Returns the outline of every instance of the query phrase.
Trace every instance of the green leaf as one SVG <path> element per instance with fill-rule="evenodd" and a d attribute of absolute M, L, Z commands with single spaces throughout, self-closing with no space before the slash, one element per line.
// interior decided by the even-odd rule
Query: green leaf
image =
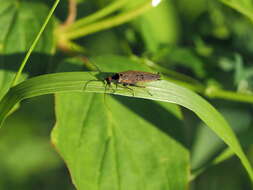
<path fill-rule="evenodd" d="M 32 42 L 35 38 L 41 27 L 49 11 L 47 7 L 43 4 L 39 2 L 30 2 L 14 0 L 0 0 L 1 7 L 0 10 L 0 17 L 1 21 L 0 26 L 1 35 L 0 38 L 1 54 L 22 53 L 26 51 L 30 46 Z M 35 49 L 35 52 L 51 54 L 53 49 L 53 22 L 50 22 L 49 26 L 48 26 L 46 31 Z"/>
<path fill-rule="evenodd" d="M 175 7 L 174 9 L 173 4 L 170 0 L 168 1 L 164 1 L 158 6 L 149 11 L 141 16 L 135 20 L 132 21 L 132 22 L 134 26 L 141 34 L 144 40 L 147 50 L 153 52 L 157 52 L 159 47 L 162 45 L 167 44 L 174 44 L 177 42 L 179 33 L 179 26 L 176 24 L 178 23 L 177 18 L 175 12 Z M 136 3 L 133 1 L 129 3 L 131 4 Z"/>
<path fill-rule="evenodd" d="M 104 103 L 103 95 L 94 94 L 72 93 L 56 95 L 56 116 L 57 122 L 52 134 L 52 139 L 55 146 L 67 164 L 71 174 L 73 182 L 77 189 L 133 189 L 148 189 L 152 190 L 163 189 L 185 189 L 188 181 L 189 157 L 188 152 L 183 146 L 165 134 L 179 127 L 173 123 L 172 117 L 167 111 L 156 104 L 146 100 L 129 99 L 119 97 L 113 98 L 106 96 Z M 156 128 L 157 125 L 163 129 Z M 143 117 L 138 116 L 140 113 Z"/>
<path fill-rule="evenodd" d="M 48 13 L 48 8 L 43 4 L 38 2 L 31 2 L 12 0 L 0 0 L 1 7 L 0 8 L 0 32 L 1 30 L 0 40 L 0 99 L 6 93 L 9 88 L 14 76 L 14 74 L 21 62 L 24 56 L 23 53 L 27 51 L 38 32 L 44 21 Z M 50 23 L 43 35 L 40 41 L 34 51 L 41 54 L 35 54 L 32 60 L 37 59 L 36 66 L 32 67 L 32 71 L 41 71 L 41 65 L 45 66 L 46 61 L 42 55 L 48 54 L 52 53 L 54 47 L 53 38 L 53 30 L 54 26 L 52 21 Z M 23 79 L 24 77 L 27 75 L 23 75 Z"/>
<path fill-rule="evenodd" d="M 199 0 L 191 1 L 191 6 L 189 6 L 189 0 L 181 0 L 177 1 L 177 2 L 180 15 L 181 15 L 185 16 L 183 17 L 190 21 L 189 23 L 190 23 L 200 16 L 201 14 L 207 10 L 208 3 L 207 0 Z"/>
<path fill-rule="evenodd" d="M 64 164 L 60 157 L 55 150 L 49 140 L 48 134 L 55 120 L 53 111 L 53 98 L 50 94 L 45 96 L 37 97 L 30 99 L 20 106 L 20 109 L 10 116 L 4 124 L 0 134 L 0 151 L 2 156 L 0 158 L 1 165 L 0 166 L 0 189 L 18 189 L 20 190 L 33 189 L 33 185 L 29 185 L 31 182 L 37 186 L 38 183 L 43 183 L 46 190 L 55 189 L 56 185 L 60 189 L 73 189 L 69 184 L 70 182 L 68 173 L 62 170 Z M 58 171 L 63 175 L 57 175 Z"/>
<path fill-rule="evenodd" d="M 252 0 L 220 0 L 221 2 L 234 9 L 246 16 L 253 22 L 253 4 Z"/>
<path fill-rule="evenodd" d="M 182 66 L 192 70 L 196 76 L 200 77 L 198 78 L 204 78 L 202 77 L 206 76 L 206 72 L 204 68 L 204 64 L 202 60 L 196 55 L 192 49 L 188 48 L 184 48 L 168 46 L 169 47 L 164 47 L 160 49 L 160 50 L 153 58 L 156 62 L 161 61 L 159 62 L 163 61 L 164 62 L 171 67 L 172 66 L 178 66 L 182 65 Z"/>
<path fill-rule="evenodd" d="M 120 86 L 115 90 L 112 89 L 114 85 L 107 90 L 106 93 L 112 93 L 125 96 L 133 96 L 133 90 L 135 98 L 141 98 L 161 101 L 173 103 L 183 106 L 191 110 L 231 148 L 240 159 L 247 171 L 252 181 L 253 181 L 253 174 L 251 166 L 242 149 L 234 133 L 229 126 L 229 125 L 219 112 L 206 101 L 195 93 L 189 90 L 172 83 L 162 80 L 160 81 L 147 83 L 145 88 L 134 87 L 130 90 Z M 93 72 L 70 72 L 68 73 L 61 73 L 44 75 L 27 80 L 12 88 L 0 102 L 0 122 L 2 123 L 8 113 L 15 104 L 23 99 L 40 95 L 54 93 L 65 92 L 90 92 L 105 93 L 105 84 L 101 81 L 92 81 L 90 80 L 104 79 L 107 73 L 100 73 L 100 74 Z"/>

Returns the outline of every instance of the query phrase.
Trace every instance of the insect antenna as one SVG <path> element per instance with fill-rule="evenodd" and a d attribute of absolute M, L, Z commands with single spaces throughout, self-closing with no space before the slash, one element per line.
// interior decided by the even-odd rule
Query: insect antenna
<path fill-rule="evenodd" d="M 88 63 L 94 66 L 99 73 L 102 73 L 101 69 L 96 65 L 94 60 L 91 58 L 87 58 Z"/>
<path fill-rule="evenodd" d="M 92 58 L 89 58 L 85 56 L 81 55 L 79 57 L 88 68 L 89 69 L 95 71 L 93 70 L 100 72 L 98 73 L 102 73 L 102 72 L 98 66 L 96 65 L 94 61 L 92 61 Z M 105 81 L 103 80 L 90 80 L 86 82 L 83 89 L 85 91 L 87 87 L 90 82 L 99 81 L 103 82 L 105 85 Z M 89 72 L 87 72 L 91 75 L 92 75 L 93 78 L 95 76 L 93 75 Z M 93 67 L 90 66 L 92 65 Z M 95 70 L 94 68 L 95 66 Z"/>
<path fill-rule="evenodd" d="M 87 86 L 90 82 L 99 81 L 103 82 L 105 86 L 104 90 L 104 94 L 103 98 L 105 105 L 108 110 L 110 110 L 109 105 L 107 103 L 106 99 L 106 95 L 108 84 L 109 86 L 111 85 L 107 82 L 105 81 L 107 80 L 89 80 L 91 81 L 87 81 L 84 87 L 84 91 L 85 90 Z M 94 67 L 96 67 L 94 68 L 96 69 L 92 68 L 97 71 L 101 74 L 102 73 L 101 69 L 100 69 L 92 58 L 87 58 L 86 56 L 83 60 L 87 65 L 87 67 L 89 63 L 90 64 Z"/>

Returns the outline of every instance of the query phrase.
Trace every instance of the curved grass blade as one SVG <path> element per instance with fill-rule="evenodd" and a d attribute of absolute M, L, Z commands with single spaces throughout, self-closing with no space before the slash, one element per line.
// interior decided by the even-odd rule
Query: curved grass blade
<path fill-rule="evenodd" d="M 253 182 L 253 170 L 234 133 L 229 126 L 229 125 L 219 112 L 205 100 L 193 92 L 187 89 L 163 80 L 150 83 L 147 84 L 145 88 L 132 87 L 134 92 L 134 96 L 138 98 L 142 98 L 167 102 L 178 104 L 191 110 L 231 148 L 240 159 Z M 102 81 L 90 81 L 93 80 L 98 80 L 96 76 L 99 73 L 93 72 L 70 72 L 66 73 L 61 73 L 44 75 L 27 80 L 12 88 L 0 102 L 0 123 L 2 123 L 8 113 L 16 103 L 24 99 L 45 94 L 49 94 L 63 92 L 91 92 L 104 93 L 105 86 Z M 112 93 L 125 96 L 133 96 L 133 92 L 126 88 L 118 87 L 117 90 L 112 90 L 113 86 L 105 93 Z"/>

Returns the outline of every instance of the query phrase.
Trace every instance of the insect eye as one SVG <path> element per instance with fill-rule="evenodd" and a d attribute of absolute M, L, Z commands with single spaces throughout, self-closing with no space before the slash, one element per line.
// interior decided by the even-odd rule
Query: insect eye
<path fill-rule="evenodd" d="M 120 75 L 118 74 L 116 74 L 112 76 L 113 81 L 114 80 L 118 80 Z"/>

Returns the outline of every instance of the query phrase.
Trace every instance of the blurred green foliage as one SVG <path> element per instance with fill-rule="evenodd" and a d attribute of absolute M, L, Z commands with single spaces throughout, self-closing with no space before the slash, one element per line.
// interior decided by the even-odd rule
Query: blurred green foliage
<path fill-rule="evenodd" d="M 112 54 L 125 56 L 137 62 L 157 64 L 155 68 L 162 67 L 168 74 L 171 70 L 179 75 L 178 81 L 185 81 L 184 75 L 199 82 L 204 88 L 201 92 L 205 97 L 205 89 L 212 87 L 235 91 L 234 97 L 238 93 L 253 95 L 253 67 L 252 63 L 253 53 L 253 4 L 252 0 L 194 0 L 164 0 L 162 4 L 156 8 L 149 10 L 119 26 L 96 32 L 86 36 L 81 36 L 75 39 L 75 43 L 84 48 L 87 58 Z M 0 137 L 0 151 L 1 155 L 0 176 L 0 189 L 74 189 L 65 165 L 50 143 L 50 132 L 55 122 L 53 96 L 46 96 L 26 100 L 15 113 L 10 116 L 1 130 Z M 210 163 L 225 149 L 224 144 L 189 112 L 183 110 L 184 117 L 180 122 L 184 123 L 183 134 L 180 141 L 190 152 L 192 160 L 191 166 L 194 174 L 198 169 L 207 168 L 189 184 L 191 190 L 213 190 L 217 189 L 242 190 L 252 189 L 252 187 L 244 170 L 238 160 L 233 158 L 214 166 Z M 0 0 L 0 98 L 5 94 L 20 63 L 35 36 L 39 30 L 53 2 L 52 0 Z M 71 62 L 66 66 L 68 56 L 79 55 L 75 48 L 73 52 L 56 45 L 60 40 L 57 31 L 60 27 L 59 23 L 64 22 L 68 13 L 68 0 L 62 0 L 55 13 L 55 18 L 52 19 L 28 63 L 24 73 L 23 78 L 46 73 L 55 72 L 64 67 L 70 71 L 78 71 L 87 70 L 85 66 L 77 66 Z M 252 107 L 251 103 L 232 102 L 228 96 L 210 100 L 225 116 L 233 128 L 239 136 L 249 158 L 253 164 L 252 142 L 253 136 L 252 129 Z M 99 0 L 93 1 L 77 0 L 77 20 L 98 11 L 110 4 L 112 0 Z M 124 6 L 116 10 L 117 13 L 123 13 L 135 6 L 136 2 L 129 0 Z M 94 59 L 95 63 L 101 61 Z"/>

